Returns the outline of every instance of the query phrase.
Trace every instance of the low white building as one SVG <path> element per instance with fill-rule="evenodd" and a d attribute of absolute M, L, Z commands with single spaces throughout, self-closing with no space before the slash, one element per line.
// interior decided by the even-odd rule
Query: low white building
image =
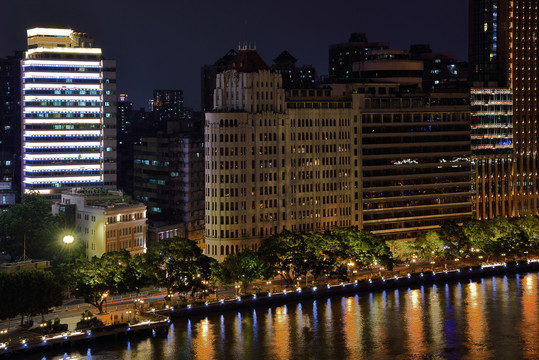
<path fill-rule="evenodd" d="M 61 209 L 71 209 L 63 211 L 73 211 L 75 216 L 74 224 L 75 232 L 75 239 L 85 242 L 86 257 L 100 256 L 107 252 L 127 249 L 132 255 L 144 253 L 146 249 L 146 207 L 143 203 L 135 202 L 123 196 L 122 191 L 110 191 L 98 189 L 73 189 L 72 191 L 63 193 L 61 197 L 61 202 L 53 205 L 53 213 L 58 213 Z"/>

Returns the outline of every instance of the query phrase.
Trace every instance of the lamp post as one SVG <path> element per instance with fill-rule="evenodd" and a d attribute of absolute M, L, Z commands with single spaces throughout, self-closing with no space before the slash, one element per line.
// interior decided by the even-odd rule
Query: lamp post
<path fill-rule="evenodd" d="M 71 259 L 71 246 L 74 241 L 74 237 L 71 235 L 65 235 L 63 238 L 63 242 L 68 248 L 68 260 L 70 263 Z M 67 291 L 67 298 L 70 299 L 70 287 L 68 282 Z"/>
<path fill-rule="evenodd" d="M 63 238 L 63 242 L 68 246 L 69 256 L 69 260 L 71 256 L 71 245 L 74 241 L 74 237 L 71 235 L 66 235 Z"/>

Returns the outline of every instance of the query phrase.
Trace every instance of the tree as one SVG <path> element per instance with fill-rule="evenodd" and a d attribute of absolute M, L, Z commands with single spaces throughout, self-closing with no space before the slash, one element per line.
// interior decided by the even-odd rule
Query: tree
<path fill-rule="evenodd" d="M 342 251 L 342 256 L 347 262 L 351 261 L 359 268 L 371 269 L 376 265 L 381 265 L 392 270 L 394 262 L 393 255 L 385 240 L 375 235 L 368 231 L 359 231 L 353 228 L 345 228 L 335 227 L 334 234 L 339 240 Z"/>
<path fill-rule="evenodd" d="M 0 272 L 0 292 L 1 296 L 0 307 L 0 320 L 10 319 L 18 315 L 20 308 L 18 299 L 19 291 L 15 277 L 9 273 Z"/>
<path fill-rule="evenodd" d="M 468 237 L 470 244 L 470 249 L 474 248 L 484 253 L 487 257 L 487 261 L 496 253 L 497 249 L 494 243 L 491 239 L 487 229 L 487 225 L 485 221 L 472 220 L 467 222 L 463 224 L 463 230 L 464 234 Z"/>
<path fill-rule="evenodd" d="M 44 314 L 49 313 L 51 307 L 57 306 L 62 304 L 62 288 L 57 281 L 52 273 L 36 270 L 25 270 L 12 273 L 0 273 L 0 294 L 2 294 L 2 299 L 0 302 L 0 321 L 21 315 L 21 326 L 25 316 L 33 316 L 41 313 L 43 319 Z"/>
<path fill-rule="evenodd" d="M 126 292 L 135 292 L 138 298 L 139 293 L 142 288 L 151 284 L 150 273 L 146 260 L 144 256 L 139 254 L 137 254 L 132 257 L 130 257 L 123 275 L 123 290 Z"/>
<path fill-rule="evenodd" d="M 249 249 L 246 249 L 238 253 L 228 255 L 223 262 L 219 264 L 219 268 L 215 275 L 220 282 L 224 284 L 230 284 L 238 282 L 242 282 L 244 293 L 246 293 L 249 284 L 264 277 L 268 273 L 264 262 L 257 252 Z"/>
<path fill-rule="evenodd" d="M 61 241 L 60 238 L 54 247 L 55 242 L 50 240 L 59 238 L 59 218 L 52 215 L 50 208 L 50 204 L 43 196 L 36 194 L 22 194 L 22 203 L 13 205 L 6 211 L 0 214 L 0 249 L 11 254 L 13 258 L 22 259 L 24 251 L 28 257 L 36 259 L 52 259 L 56 254 Z"/>
<path fill-rule="evenodd" d="M 463 227 L 454 222 L 451 222 L 443 225 L 439 234 L 440 237 L 443 241 L 445 246 L 449 246 L 449 252 L 452 256 L 457 257 L 462 256 L 468 252 L 470 248 L 470 241 L 464 232 Z"/>
<path fill-rule="evenodd" d="M 539 248 L 539 220 L 537 217 L 530 215 L 526 215 L 526 216 L 519 218 L 514 221 L 514 224 L 520 228 L 524 233 L 526 237 L 529 244 L 530 250 L 535 250 Z"/>
<path fill-rule="evenodd" d="M 68 273 L 68 281 L 73 284 L 72 293 L 73 295 L 84 299 L 86 303 L 90 304 L 98 309 L 99 313 L 103 313 L 103 306 L 108 296 L 114 294 L 117 287 L 116 279 L 119 279 L 115 275 L 116 269 L 106 268 L 105 263 L 102 259 L 95 257 L 90 260 L 83 258 L 77 259 L 74 264 L 70 264 L 66 266 Z"/>
<path fill-rule="evenodd" d="M 470 240 L 471 247 L 484 253 L 487 257 L 487 261 L 493 256 L 499 256 L 502 254 L 515 254 L 523 251 L 530 247 L 525 233 L 522 229 L 515 225 L 510 223 L 507 218 L 500 216 L 497 218 L 481 222 L 473 220 L 468 222 L 463 225 L 464 231 Z"/>
<path fill-rule="evenodd" d="M 416 254 L 416 249 L 412 241 L 400 240 L 395 240 L 387 242 L 392 250 L 392 252 L 394 259 L 398 259 L 406 264 L 410 264 L 410 263 Z"/>
<path fill-rule="evenodd" d="M 264 240 L 259 250 L 260 255 L 271 271 L 280 275 L 286 283 L 293 284 L 298 277 L 308 272 L 311 268 L 311 262 L 314 258 L 311 246 L 310 250 L 307 245 L 308 237 L 303 235 L 292 233 L 288 231 L 283 231 L 282 233 L 276 234 Z"/>
<path fill-rule="evenodd" d="M 429 230 L 421 235 L 415 239 L 414 243 L 414 247 L 418 256 L 423 259 L 430 262 L 436 258 L 443 255 L 445 251 L 444 248 L 444 243 L 437 232 L 433 230 Z"/>
<path fill-rule="evenodd" d="M 30 315 L 41 314 L 42 316 L 42 321 L 44 321 L 44 315 L 50 312 L 52 307 L 61 305 L 63 301 L 63 289 L 52 273 L 41 271 L 29 270 L 31 271 L 23 271 L 16 273 L 16 281 L 25 288 L 26 298 L 23 302 L 26 308 L 25 312 Z"/>
<path fill-rule="evenodd" d="M 192 297 L 195 292 L 208 288 L 212 273 L 211 274 L 212 265 L 215 260 L 203 254 L 201 249 L 194 242 L 190 240 L 175 237 L 161 240 L 150 245 L 146 257 L 148 265 L 151 270 L 151 278 L 157 282 L 160 286 L 166 287 L 169 294 L 177 292 L 181 293 L 190 291 Z"/>
<path fill-rule="evenodd" d="M 492 252 L 497 255 L 501 255 L 502 253 L 515 255 L 524 251 L 530 246 L 525 232 L 517 226 L 509 222 L 508 218 L 500 216 L 486 222 L 488 232 L 491 242 Z"/>

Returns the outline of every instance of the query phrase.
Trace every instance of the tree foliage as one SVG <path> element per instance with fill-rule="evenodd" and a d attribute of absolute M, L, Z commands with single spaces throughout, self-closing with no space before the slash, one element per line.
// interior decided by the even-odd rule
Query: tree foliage
<path fill-rule="evenodd" d="M 146 257 L 148 266 L 152 269 L 151 274 L 152 278 L 157 284 L 166 288 L 169 294 L 178 292 L 180 293 L 191 292 L 191 295 L 198 291 L 207 289 L 212 278 L 211 274 L 212 264 L 215 260 L 203 254 L 201 249 L 191 240 L 175 237 L 161 240 L 150 245 Z"/>
<path fill-rule="evenodd" d="M 438 257 L 443 256 L 445 252 L 444 247 L 444 243 L 437 231 L 430 230 L 418 236 L 414 242 L 414 247 L 416 252 L 418 256 L 426 260 L 431 261 Z"/>
<path fill-rule="evenodd" d="M 25 246 L 27 257 L 34 259 L 45 259 L 54 260 L 61 254 L 60 250 L 62 245 L 61 233 L 60 229 L 63 223 L 63 216 L 53 216 L 50 209 L 50 204 L 43 196 L 36 194 L 22 194 L 22 203 L 12 205 L 8 210 L 0 214 L 0 250 L 10 254 L 13 259 L 22 259 Z"/>
<path fill-rule="evenodd" d="M 448 252 L 451 256 L 456 257 L 462 256 L 468 252 L 470 248 L 470 239 L 466 235 L 463 227 L 454 222 L 451 222 L 443 225 L 439 234 L 440 237 L 443 241 L 445 246 L 449 246 Z"/>
<path fill-rule="evenodd" d="M 526 237 L 528 243 L 531 250 L 537 250 L 539 247 L 539 220 L 537 217 L 530 215 L 526 215 L 526 216 L 516 219 L 514 223 L 517 226 L 521 229 Z"/>
<path fill-rule="evenodd" d="M 0 320 L 11 318 L 20 314 L 22 322 L 25 315 L 32 316 L 49 313 L 52 307 L 61 305 L 63 298 L 62 294 L 63 290 L 53 274 L 49 272 L 33 270 L 24 270 L 19 272 L 9 273 L 0 273 L 0 294 L 2 294 L 2 301 L 0 301 Z"/>
<path fill-rule="evenodd" d="M 310 270 L 312 266 L 311 262 L 315 260 L 315 255 L 313 252 L 313 246 L 309 247 L 307 237 L 301 234 L 298 234 L 287 231 L 283 231 L 282 233 L 276 234 L 265 240 L 259 249 L 261 255 L 268 267 L 281 276 L 286 283 L 293 284 L 298 277 L 305 274 Z"/>
<path fill-rule="evenodd" d="M 264 277 L 268 272 L 265 264 L 258 252 L 247 249 L 241 252 L 228 255 L 215 271 L 215 277 L 223 284 L 231 284 L 239 282 L 243 285 L 244 292 L 247 292 L 249 284 Z"/>
<path fill-rule="evenodd" d="M 113 295 L 127 292 L 135 290 L 138 285 L 134 285 L 125 279 L 132 275 L 130 273 L 133 268 L 133 260 L 128 251 L 124 250 L 117 252 L 110 252 L 106 253 L 100 258 L 95 257 L 90 260 L 84 258 L 80 258 L 75 261 L 75 264 L 66 266 L 68 273 L 68 279 L 73 287 L 72 292 L 75 296 L 83 298 L 86 302 L 97 308 L 101 314 L 103 311 L 103 305 L 108 297 Z"/>
<path fill-rule="evenodd" d="M 339 240 L 341 248 L 341 257 L 348 261 L 352 261 L 357 268 L 363 268 L 370 269 L 376 265 L 381 265 L 391 270 L 394 263 L 393 255 L 389 247 L 384 239 L 367 231 L 359 231 L 353 228 L 340 228 L 338 227 L 334 229 L 334 236 Z"/>

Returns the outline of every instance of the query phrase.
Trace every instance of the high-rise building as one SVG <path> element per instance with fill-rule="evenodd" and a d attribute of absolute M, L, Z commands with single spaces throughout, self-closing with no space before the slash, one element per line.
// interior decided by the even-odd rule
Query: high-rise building
<path fill-rule="evenodd" d="M 207 254 L 221 260 L 227 255 L 247 248 L 254 249 L 268 236 L 286 230 L 297 232 L 330 230 L 337 226 L 365 228 L 391 239 L 410 239 L 427 230 L 436 228 L 447 221 L 461 222 L 471 218 L 471 190 L 469 116 L 468 93 L 446 92 L 414 95 L 402 92 L 396 83 L 360 83 L 330 84 L 320 89 L 292 89 L 285 93 L 280 74 L 273 73 L 253 49 L 241 49 L 227 71 L 217 75 L 213 112 L 206 112 L 205 125 L 206 211 L 205 230 Z"/>
<path fill-rule="evenodd" d="M 116 74 L 115 61 L 103 59 L 101 49 L 94 47 L 92 38 L 84 33 L 79 33 L 69 29 L 35 28 L 27 31 L 28 39 L 28 48 L 22 61 L 22 192 L 34 191 L 52 198 L 59 198 L 62 191 L 72 188 L 91 187 L 116 189 Z"/>
<path fill-rule="evenodd" d="M 22 58 L 22 52 L 17 52 L 13 55 L 5 58 L 0 58 L 0 209 L 14 203 L 20 193 L 20 169 L 21 139 L 20 135 L 21 123 L 21 89 L 20 62 Z"/>
<path fill-rule="evenodd" d="M 160 121 L 164 121 L 172 119 L 180 119 L 183 115 L 184 108 L 183 99 L 183 90 L 153 90 L 153 110 L 158 116 Z"/>
<path fill-rule="evenodd" d="M 352 71 L 353 77 L 356 81 L 390 83 L 396 83 L 411 90 L 422 89 L 422 78 L 424 67 L 423 61 L 410 59 L 410 52 L 406 50 L 385 49 L 383 50 L 371 50 L 366 53 L 366 60 L 352 63 Z"/>
<path fill-rule="evenodd" d="M 360 62 L 366 60 L 368 51 L 375 50 L 383 50 L 389 48 L 389 44 L 385 42 L 369 42 L 365 33 L 352 33 L 350 36 L 349 41 L 345 43 L 333 44 L 329 46 L 329 75 L 330 81 L 349 81 L 353 79 L 352 68 L 353 63 Z"/>
<path fill-rule="evenodd" d="M 122 174 L 117 178 L 117 187 L 129 195 L 133 195 L 133 144 L 135 140 L 133 130 L 134 115 L 131 101 L 129 99 L 127 94 L 120 94 L 117 103 L 117 168 L 118 174 Z"/>
<path fill-rule="evenodd" d="M 273 60 L 275 64 L 271 67 L 273 71 L 282 75 L 283 85 L 284 89 L 314 88 L 317 84 L 316 79 L 316 71 L 314 67 L 310 65 L 304 65 L 300 67 L 296 66 L 297 59 L 292 56 L 289 52 L 285 50 L 277 57 Z"/>
<path fill-rule="evenodd" d="M 148 216 L 152 225 L 168 225 L 181 224 L 184 230 L 184 236 L 201 244 L 203 243 L 204 213 L 204 152 L 202 138 L 189 134 L 160 132 L 154 136 L 145 136 L 134 147 L 134 195 L 136 199 L 145 203 L 148 208 Z"/>
<path fill-rule="evenodd" d="M 420 60 L 424 62 L 423 81 L 423 90 L 428 91 L 439 88 L 451 88 L 468 89 L 468 66 L 467 62 L 458 62 L 456 54 L 446 53 L 434 53 L 428 44 L 415 44 L 410 46 L 410 58 L 413 60 Z"/>
<path fill-rule="evenodd" d="M 501 215 L 512 217 L 527 214 L 539 215 L 539 178 L 538 174 L 539 160 L 537 139 L 539 135 L 538 115 L 538 68 L 538 46 L 537 42 L 538 26 L 538 2 L 531 0 L 471 0 L 469 4 L 470 36 L 469 48 L 472 113 L 472 140 L 473 164 L 475 171 L 474 192 L 475 214 L 478 219 L 486 219 Z"/>

